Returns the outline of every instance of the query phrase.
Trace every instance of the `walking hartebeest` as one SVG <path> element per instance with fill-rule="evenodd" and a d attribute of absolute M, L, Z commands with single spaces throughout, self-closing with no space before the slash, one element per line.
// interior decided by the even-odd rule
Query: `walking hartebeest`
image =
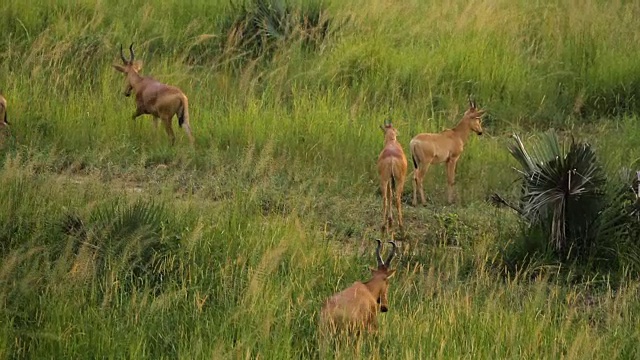
<path fill-rule="evenodd" d="M 388 312 L 388 280 L 394 275 L 395 270 L 390 269 L 391 262 L 396 252 L 396 245 L 393 241 L 389 242 L 393 247 L 386 261 L 382 260 L 380 253 L 382 245 L 381 240 L 376 240 L 378 244 L 376 250 L 377 268 L 371 268 L 372 278 L 366 282 L 355 282 L 351 286 L 327 299 L 321 311 L 321 323 L 325 330 L 329 330 L 335 332 L 339 330 L 358 331 L 363 329 L 372 330 L 377 330 L 377 312 Z"/>
<path fill-rule="evenodd" d="M 392 209 L 393 188 L 395 188 L 395 197 L 396 207 L 398 214 L 398 221 L 401 232 L 403 229 L 403 223 L 401 207 L 401 198 L 404 186 L 407 167 L 407 160 L 401 145 L 397 140 L 397 131 L 389 121 L 385 121 L 384 126 L 380 126 L 384 134 L 384 147 L 378 158 L 377 164 L 380 180 L 380 184 L 383 200 L 383 233 L 391 227 L 393 220 Z"/>
<path fill-rule="evenodd" d="M 129 47 L 130 53 L 130 60 L 126 59 L 123 53 L 122 44 L 120 48 L 120 56 L 124 65 L 114 64 L 113 67 L 117 70 L 126 74 L 126 87 L 124 93 L 128 98 L 133 90 L 135 92 L 136 110 L 131 118 L 135 119 L 142 114 L 149 114 L 153 116 L 156 128 L 159 120 L 161 119 L 172 145 L 175 143 L 175 135 L 172 128 L 171 121 L 175 114 L 178 118 L 178 123 L 185 131 L 192 145 L 194 141 L 191 132 L 189 120 L 188 104 L 188 100 L 186 96 L 181 90 L 176 87 L 161 83 L 150 77 L 143 77 L 139 73 L 142 67 L 142 62 L 134 60 L 133 42 Z"/>
<path fill-rule="evenodd" d="M 424 177 L 431 164 L 446 163 L 447 167 L 448 191 L 448 202 L 452 204 L 454 188 L 456 165 L 463 151 L 466 142 L 471 131 L 473 131 L 479 135 L 482 135 L 483 131 L 481 124 L 481 118 L 485 111 L 477 109 L 476 103 L 469 98 L 469 109 L 464 114 L 457 126 L 439 133 L 423 133 L 415 136 L 410 142 L 410 149 L 414 166 L 414 171 L 413 178 L 414 182 L 413 195 L 413 205 L 417 206 L 417 192 L 419 189 L 422 205 L 426 204 L 424 192 L 422 185 Z"/>

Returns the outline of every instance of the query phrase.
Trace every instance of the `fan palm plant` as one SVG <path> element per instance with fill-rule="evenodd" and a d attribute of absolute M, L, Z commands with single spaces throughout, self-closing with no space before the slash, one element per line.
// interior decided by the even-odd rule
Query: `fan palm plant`
<path fill-rule="evenodd" d="M 580 253 L 590 248 L 594 233 L 598 228 L 597 221 L 606 203 L 605 188 L 606 178 L 598 162 L 593 148 L 587 143 L 577 143 L 572 139 L 568 146 L 559 142 L 557 134 L 552 130 L 541 135 L 538 142 L 531 147 L 531 151 L 527 151 L 519 136 L 513 135 L 515 143 L 509 146 L 510 153 L 520 164 L 519 172 L 522 179 L 522 189 L 520 205 L 521 212 L 531 225 L 541 227 L 553 250 L 566 257 L 573 251 Z"/>
<path fill-rule="evenodd" d="M 636 174 L 629 170 L 622 169 L 619 177 L 607 178 L 598 162 L 594 149 L 587 143 L 576 143 L 572 138 L 568 145 L 559 141 L 556 133 L 552 130 L 539 136 L 527 150 L 519 136 L 513 135 L 514 142 L 507 148 L 520 165 L 516 170 L 520 174 L 521 186 L 518 204 L 511 204 L 496 193 L 490 198 L 495 204 L 506 205 L 519 213 L 525 220 L 526 227 L 525 236 L 526 259 L 530 256 L 532 251 L 546 253 L 550 249 L 560 262 L 575 261 L 597 271 L 624 270 L 618 274 L 629 273 L 640 274 L 640 171 Z"/>
<path fill-rule="evenodd" d="M 224 24 L 222 31 L 228 35 L 223 38 L 225 52 L 229 52 L 246 60 L 253 60 L 265 55 L 270 55 L 278 46 L 299 41 L 308 48 L 312 49 L 323 41 L 329 33 L 330 20 L 321 3 L 312 1 L 303 7 L 297 7 L 284 0 L 251 0 L 240 5 L 232 4 L 233 11 L 236 15 Z"/>

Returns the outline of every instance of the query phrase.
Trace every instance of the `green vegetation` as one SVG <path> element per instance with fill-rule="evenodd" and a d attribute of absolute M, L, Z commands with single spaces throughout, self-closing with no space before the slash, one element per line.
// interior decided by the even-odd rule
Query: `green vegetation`
<path fill-rule="evenodd" d="M 520 165 L 522 190 L 519 207 L 515 207 L 503 199 L 494 197 L 500 202 L 509 206 L 524 217 L 527 222 L 523 241 L 528 243 L 532 239 L 546 239 L 547 245 L 535 246 L 523 255 L 530 256 L 536 246 L 539 253 L 555 256 L 559 262 L 575 261 L 580 266 L 590 265 L 600 270 L 620 268 L 632 269 L 639 265 L 640 251 L 638 244 L 640 233 L 640 190 L 637 183 L 640 179 L 640 171 L 637 176 L 627 171 L 621 172 L 620 176 L 609 181 L 603 172 L 592 146 L 587 143 L 578 143 L 573 140 L 568 144 L 561 144 L 554 130 L 542 135 L 531 151 L 527 150 L 519 137 L 514 135 L 515 143 L 508 148 Z"/>
<path fill-rule="evenodd" d="M 66 0 L 31 2 L 8 0 L 0 2 L 0 88 L 8 100 L 12 134 L 0 142 L 0 358 L 374 358 L 635 358 L 639 356 L 639 253 L 625 246 L 639 229 L 619 222 L 603 246 L 616 256 L 602 268 L 589 252 L 590 264 L 568 262 L 543 252 L 550 240 L 543 230 L 532 229 L 513 209 L 495 207 L 488 201 L 495 192 L 514 204 L 521 199 L 518 164 L 508 151 L 512 133 L 519 133 L 527 150 L 532 146 L 531 135 L 555 126 L 563 140 L 569 134 L 595 152 L 606 193 L 595 208 L 607 210 L 608 221 L 630 206 L 629 176 L 620 177 L 624 169 L 638 170 L 640 155 L 640 29 L 637 25 L 638 1 L 393 1 L 180 1 Z M 368 275 L 382 219 L 375 164 L 383 140 L 378 125 L 390 116 L 406 149 L 413 134 L 452 127 L 463 112 L 469 93 L 488 111 L 483 137 L 471 137 L 457 169 L 458 204 L 446 206 L 444 167 L 434 166 L 425 178 L 429 207 L 409 207 L 410 181 L 405 188 L 405 236 L 399 236 L 398 272 L 390 284 L 390 311 L 380 316 L 380 332 L 355 343 L 340 341 L 330 348 L 320 348 L 315 323 L 324 298 Z M 119 45 L 135 42 L 137 58 L 144 61 L 142 73 L 181 88 L 189 97 L 191 122 L 197 145 L 192 149 L 180 130 L 175 147 L 169 147 L 166 134 L 145 117 L 132 121 L 133 99 L 123 97 L 124 78 L 110 66 L 119 59 Z M 625 198 L 618 210 L 606 204 L 617 196 Z"/>

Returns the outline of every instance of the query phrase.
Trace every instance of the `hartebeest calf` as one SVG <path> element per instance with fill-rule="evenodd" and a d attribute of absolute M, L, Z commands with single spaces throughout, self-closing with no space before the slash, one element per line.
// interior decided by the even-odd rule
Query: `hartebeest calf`
<path fill-rule="evenodd" d="M 380 126 L 384 134 L 384 146 L 378 157 L 377 165 L 380 179 L 380 188 L 382 193 L 383 203 L 383 223 L 382 228 L 384 233 L 389 229 L 393 222 L 392 207 L 393 194 L 395 189 L 395 201 L 398 214 L 398 221 L 400 229 L 403 230 L 403 224 L 401 206 L 401 199 L 406 175 L 407 165 L 407 160 L 401 145 L 397 140 L 398 132 L 389 121 L 385 121 L 384 126 Z"/>
<path fill-rule="evenodd" d="M 143 77 L 139 73 L 142 67 L 142 62 L 134 60 L 133 44 L 129 47 L 130 53 L 130 60 L 126 59 L 123 53 L 122 44 L 120 48 L 120 54 L 123 64 L 114 64 L 113 67 L 126 75 L 126 87 L 124 93 L 128 98 L 133 90 L 135 93 L 136 109 L 132 117 L 134 119 L 143 114 L 149 114 L 153 116 L 156 129 L 159 119 L 161 119 L 172 145 L 175 143 L 175 135 L 173 131 L 171 122 L 174 115 L 177 116 L 179 126 L 183 128 L 189 138 L 190 143 L 193 144 L 193 139 L 190 128 L 188 106 L 188 100 L 185 94 L 181 90 L 176 87 L 164 84 L 150 77 Z"/>
<path fill-rule="evenodd" d="M 482 136 L 483 131 L 481 123 L 481 118 L 485 111 L 477 108 L 476 103 L 469 98 L 469 107 L 456 127 L 445 130 L 439 133 L 422 133 L 415 136 L 410 142 L 410 147 L 414 168 L 413 180 L 414 184 L 413 193 L 413 205 L 417 206 L 417 192 L 419 189 L 422 205 L 426 204 L 424 192 L 422 185 L 425 175 L 431 164 L 446 163 L 447 178 L 448 182 L 447 196 L 449 204 L 453 202 L 454 192 L 456 165 L 463 151 L 466 142 L 471 131 L 472 131 Z"/>
<path fill-rule="evenodd" d="M 390 269 L 391 262 L 396 252 L 396 245 L 393 241 L 389 242 L 393 247 L 386 261 L 382 260 L 380 253 L 382 245 L 381 240 L 376 240 L 378 244 L 376 250 L 377 268 L 371 268 L 372 278 L 366 282 L 356 282 L 344 290 L 335 294 L 326 300 L 320 314 L 320 320 L 324 330 L 337 331 L 358 332 L 363 329 L 372 330 L 377 330 L 377 312 L 388 312 L 388 291 L 389 279 L 394 275 L 395 270 Z"/>

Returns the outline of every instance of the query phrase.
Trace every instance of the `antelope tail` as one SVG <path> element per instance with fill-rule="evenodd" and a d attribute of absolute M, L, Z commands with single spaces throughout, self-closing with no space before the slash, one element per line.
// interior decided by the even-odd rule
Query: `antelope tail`
<path fill-rule="evenodd" d="M 418 167 L 418 161 L 416 157 L 414 149 L 415 145 L 414 143 L 410 143 L 410 149 L 412 160 L 414 167 L 414 169 L 417 169 Z"/>
<path fill-rule="evenodd" d="M 177 112 L 179 126 L 182 127 L 185 122 L 188 124 L 189 122 L 188 101 L 187 97 L 186 96 L 182 96 L 180 100 L 181 102 Z"/>
<path fill-rule="evenodd" d="M 391 189 L 395 189 L 396 185 L 396 179 L 397 177 L 395 173 L 396 170 L 395 163 L 397 160 L 394 158 L 392 158 L 391 169 L 391 181 L 390 183 Z"/>

